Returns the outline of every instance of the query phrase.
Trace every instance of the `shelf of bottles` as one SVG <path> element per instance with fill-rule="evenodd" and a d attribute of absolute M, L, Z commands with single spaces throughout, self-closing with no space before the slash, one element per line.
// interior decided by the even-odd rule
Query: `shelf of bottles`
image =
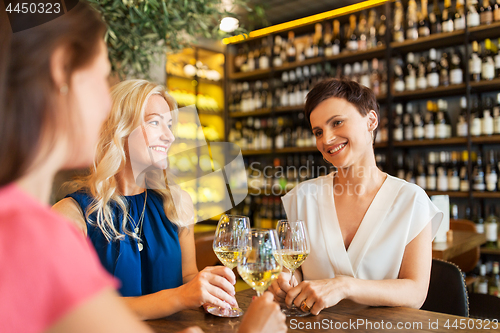
<path fill-rule="evenodd" d="M 433 163 L 437 186 L 423 186 L 429 195 L 446 194 L 463 205 L 468 200 L 467 206 L 477 205 L 476 198 L 487 200 L 500 198 L 498 178 L 500 157 L 497 152 L 500 144 L 500 1 L 453 0 L 437 1 L 396 0 L 371 9 L 300 28 L 228 47 L 228 67 L 231 93 L 227 102 L 229 120 L 227 129 L 230 138 L 243 141 L 245 159 L 267 159 L 271 155 L 287 154 L 320 158 L 303 116 L 303 104 L 307 93 L 316 82 L 329 77 L 347 77 L 373 89 L 381 106 L 381 117 L 375 145 L 377 164 L 385 171 L 422 185 L 424 173 L 426 178 Z M 251 194 L 268 195 L 283 195 L 267 191 L 250 190 Z M 267 137 L 266 146 L 248 144 L 257 141 L 262 142 L 262 132 Z M 279 122 L 286 123 L 285 129 L 292 131 L 291 136 L 280 129 Z M 406 175 L 402 176 L 399 164 L 400 158 Z M 411 169 L 407 163 L 407 156 L 411 157 Z M 386 158 L 396 163 L 386 163 Z M 423 171 L 417 176 L 419 166 Z"/>

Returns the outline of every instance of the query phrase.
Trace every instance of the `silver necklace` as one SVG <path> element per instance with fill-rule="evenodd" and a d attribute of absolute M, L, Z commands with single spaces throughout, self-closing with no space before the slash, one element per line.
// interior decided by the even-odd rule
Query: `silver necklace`
<path fill-rule="evenodd" d="M 143 251 L 143 245 L 140 236 L 142 234 L 142 230 L 144 217 L 146 204 L 147 198 L 147 189 L 146 191 L 143 210 L 140 217 L 139 221 L 135 226 L 133 231 L 133 235 L 137 242 L 138 247 L 139 251 Z M 131 220 L 133 221 L 132 217 Z"/>

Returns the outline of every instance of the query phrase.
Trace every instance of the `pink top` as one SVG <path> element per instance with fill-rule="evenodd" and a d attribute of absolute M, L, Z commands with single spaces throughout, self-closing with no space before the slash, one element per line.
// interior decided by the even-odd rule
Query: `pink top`
<path fill-rule="evenodd" d="M 2 332 L 43 332 L 72 310 L 107 287 L 117 288 L 117 281 L 102 268 L 94 251 L 86 238 L 82 236 L 72 224 L 24 192 L 14 184 L 0 188 L 0 324 Z"/>

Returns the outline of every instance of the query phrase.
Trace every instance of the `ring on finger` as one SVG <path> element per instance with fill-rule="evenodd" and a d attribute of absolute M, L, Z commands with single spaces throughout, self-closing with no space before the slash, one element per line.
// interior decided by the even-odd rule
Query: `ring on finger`
<path fill-rule="evenodd" d="M 300 309 L 305 312 L 310 312 L 311 309 L 312 308 L 307 305 L 306 299 L 305 299 L 301 302 L 300 307 Z"/>

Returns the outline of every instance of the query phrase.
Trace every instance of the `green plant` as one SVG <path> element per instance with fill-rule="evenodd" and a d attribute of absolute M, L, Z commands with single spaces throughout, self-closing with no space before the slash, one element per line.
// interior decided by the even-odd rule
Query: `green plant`
<path fill-rule="evenodd" d="M 106 37 L 110 61 L 113 69 L 122 78 L 127 75 L 141 76 L 148 77 L 150 63 L 154 62 L 154 57 L 160 52 L 181 50 L 191 42 L 190 37 L 194 39 L 199 37 L 212 38 L 223 38 L 218 28 L 220 20 L 225 16 L 233 16 L 235 15 L 225 10 L 221 4 L 221 0 L 88 0 L 102 15 L 108 26 Z M 238 0 L 237 4 L 251 11 L 245 4 L 244 0 Z M 240 28 L 235 33 L 244 31 Z"/>

